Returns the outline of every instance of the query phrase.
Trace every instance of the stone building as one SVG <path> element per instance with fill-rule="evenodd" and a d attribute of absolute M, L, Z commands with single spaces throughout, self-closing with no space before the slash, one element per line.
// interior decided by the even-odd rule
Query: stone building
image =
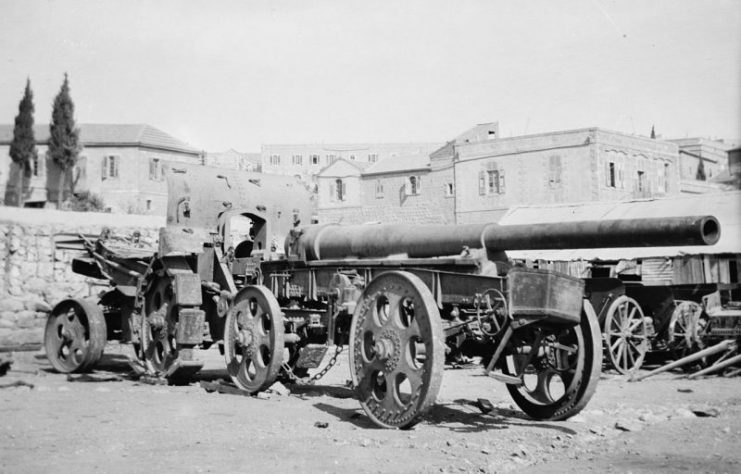
<path fill-rule="evenodd" d="M 611 201 L 672 195 L 680 193 L 677 144 L 595 128 L 582 129 L 455 144 L 454 171 L 456 196 L 455 211 L 457 223 L 466 223 L 496 221 L 512 206 L 572 202 Z"/>
<path fill-rule="evenodd" d="M 667 141 L 677 144 L 679 148 L 679 161 L 682 193 L 694 194 L 717 191 L 719 187 L 715 178 L 728 173 L 728 151 L 733 147 L 723 141 L 700 138 L 668 139 Z"/>
<path fill-rule="evenodd" d="M 222 152 L 206 152 L 203 164 L 212 167 L 245 171 L 261 172 L 261 155 L 258 153 L 247 153 L 239 152 L 233 149 Z"/>
<path fill-rule="evenodd" d="M 354 168 L 353 187 L 348 187 L 348 202 L 329 202 L 331 181 L 338 178 L 332 167 L 319 171 L 318 221 L 355 223 L 372 221 L 426 223 L 468 223 L 497 221 L 511 206 L 575 202 L 610 201 L 678 195 L 681 191 L 678 146 L 674 143 L 595 128 L 538 134 L 499 139 L 498 124 L 494 122 L 477 125 L 429 154 L 390 157 L 364 169 Z"/>
<path fill-rule="evenodd" d="M 336 161 L 342 159 L 351 162 L 371 164 L 390 158 L 422 154 L 428 154 L 439 147 L 441 143 L 358 143 L 354 144 L 273 144 L 263 145 L 261 151 L 262 172 L 289 175 L 298 175 L 308 182 L 313 182 L 316 175 L 322 170 Z"/>
<path fill-rule="evenodd" d="M 76 165 L 68 174 L 67 181 L 74 183 L 75 192 L 87 191 L 101 196 L 108 209 L 114 212 L 164 215 L 166 209 L 167 189 L 163 174 L 163 163 L 181 163 L 202 164 L 201 152 L 164 132 L 146 124 L 81 124 L 80 129 L 80 140 L 83 146 Z M 43 207 L 46 202 L 56 202 L 60 170 L 48 154 L 49 125 L 36 125 L 35 136 L 37 142 L 38 158 L 32 165 L 32 175 L 27 192 L 26 205 L 30 207 Z M 18 169 L 9 156 L 9 149 L 13 134 L 13 125 L 0 125 L 0 195 L 11 201 L 16 195 L 15 185 Z"/>

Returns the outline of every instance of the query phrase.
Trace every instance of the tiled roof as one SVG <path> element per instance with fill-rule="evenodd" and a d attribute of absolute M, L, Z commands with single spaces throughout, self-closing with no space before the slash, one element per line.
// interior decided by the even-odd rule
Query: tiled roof
<path fill-rule="evenodd" d="M 200 154 L 199 150 L 172 136 L 154 127 L 144 124 L 80 124 L 80 138 L 83 145 L 88 147 L 103 146 L 135 146 L 166 150 L 178 151 L 193 154 Z M 48 124 L 38 124 L 33 127 L 37 143 L 47 143 L 50 135 Z M 12 141 L 14 125 L 0 124 L 0 144 L 7 145 Z"/>
<path fill-rule="evenodd" d="M 363 172 L 364 175 L 368 175 L 394 173 L 413 170 L 428 169 L 430 165 L 429 155 L 419 154 L 417 155 L 411 155 L 386 158 L 372 165 Z"/>

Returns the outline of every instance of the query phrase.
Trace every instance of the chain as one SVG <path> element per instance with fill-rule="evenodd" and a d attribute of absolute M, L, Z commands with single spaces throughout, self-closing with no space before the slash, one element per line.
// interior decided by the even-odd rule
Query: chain
<path fill-rule="evenodd" d="M 338 358 L 344 347 L 341 345 L 337 345 L 335 352 L 325 367 L 321 369 L 318 373 L 314 375 L 307 380 L 304 380 L 295 375 L 291 367 L 285 361 L 282 365 L 283 369 L 290 380 L 294 383 L 301 385 L 313 385 L 329 372 L 336 364 Z"/>

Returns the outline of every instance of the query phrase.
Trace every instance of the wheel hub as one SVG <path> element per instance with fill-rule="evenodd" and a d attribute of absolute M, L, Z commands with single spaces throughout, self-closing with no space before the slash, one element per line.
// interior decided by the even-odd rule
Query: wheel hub
<path fill-rule="evenodd" d="M 399 362 L 401 351 L 401 340 L 398 334 L 394 331 L 386 329 L 382 334 L 380 338 L 375 342 L 374 349 L 379 360 L 384 361 L 384 367 L 388 373 L 392 372 L 397 366 Z"/>
<path fill-rule="evenodd" d="M 252 358 L 255 354 L 255 346 L 254 341 L 256 341 L 254 324 L 250 324 L 240 330 L 237 335 L 237 340 L 239 344 L 243 349 L 244 354 L 248 357 Z"/>
<path fill-rule="evenodd" d="M 389 338 L 384 338 L 375 342 L 374 349 L 377 356 L 380 360 L 387 360 L 394 355 L 394 348 L 393 343 Z"/>

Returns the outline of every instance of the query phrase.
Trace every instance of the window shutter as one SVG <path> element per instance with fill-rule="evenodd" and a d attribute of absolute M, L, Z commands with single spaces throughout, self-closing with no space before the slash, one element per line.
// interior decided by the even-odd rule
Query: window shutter
<path fill-rule="evenodd" d="M 104 156 L 102 160 L 101 175 L 101 180 L 105 180 L 107 177 L 107 171 L 108 157 Z"/>
<path fill-rule="evenodd" d="M 421 176 L 416 176 L 416 194 L 420 194 L 421 190 Z"/>
<path fill-rule="evenodd" d="M 404 191 L 405 196 L 409 196 L 411 192 L 411 182 L 409 177 L 405 178 Z"/>
<path fill-rule="evenodd" d="M 485 195 L 486 191 L 486 172 L 484 171 L 480 171 L 479 174 L 479 194 L 481 195 Z"/>
<path fill-rule="evenodd" d="M 342 201 L 345 201 L 347 198 L 347 184 L 344 180 L 341 185 L 342 187 Z"/>
<path fill-rule="evenodd" d="M 499 170 L 499 194 L 504 194 L 505 192 L 505 179 L 504 170 Z"/>
<path fill-rule="evenodd" d="M 624 177 L 625 176 L 624 169 L 624 164 L 625 164 L 623 159 L 622 159 L 618 162 L 617 166 L 618 170 L 617 172 L 618 176 L 617 175 L 618 186 L 621 190 L 625 188 Z"/>
<path fill-rule="evenodd" d="M 336 187 L 335 183 L 330 183 L 329 191 L 330 197 L 330 201 L 333 202 L 335 201 L 336 193 Z"/>
<path fill-rule="evenodd" d="M 151 180 L 155 180 L 155 169 L 154 171 L 155 162 L 154 160 L 150 158 L 149 165 L 149 179 Z"/>

